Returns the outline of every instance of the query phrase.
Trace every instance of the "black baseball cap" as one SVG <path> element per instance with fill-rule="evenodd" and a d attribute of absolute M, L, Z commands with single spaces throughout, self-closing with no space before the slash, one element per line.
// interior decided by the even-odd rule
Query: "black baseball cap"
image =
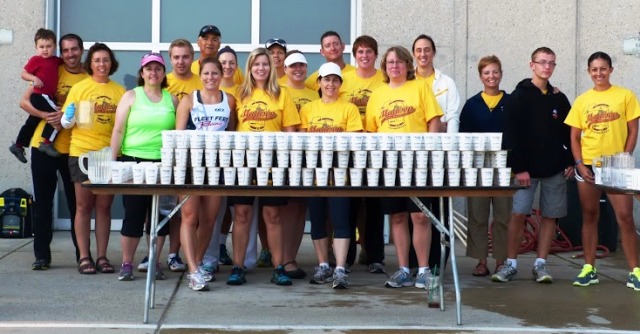
<path fill-rule="evenodd" d="M 206 25 L 200 29 L 199 36 L 200 37 L 210 33 L 214 34 L 218 36 L 221 36 L 221 32 L 220 31 L 216 26 L 212 25 Z"/>

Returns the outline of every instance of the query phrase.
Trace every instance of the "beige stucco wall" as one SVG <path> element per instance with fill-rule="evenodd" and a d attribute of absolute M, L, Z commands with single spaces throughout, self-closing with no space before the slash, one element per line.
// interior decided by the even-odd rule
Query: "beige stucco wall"
<path fill-rule="evenodd" d="M 0 106 L 2 106 L 2 122 L 0 122 L 0 191 L 13 187 L 22 187 L 31 192 L 31 182 L 29 165 L 20 163 L 8 150 L 9 145 L 14 141 L 20 127 L 26 119 L 27 114 L 18 107 L 19 99 L 27 88 L 27 84 L 19 78 L 23 66 L 35 50 L 33 36 L 36 30 L 44 25 L 45 0 L 37 0 L 24 1 L 16 0 L 3 0 L 0 12 L 0 29 L 12 30 L 13 40 L 11 44 L 0 44 Z"/>

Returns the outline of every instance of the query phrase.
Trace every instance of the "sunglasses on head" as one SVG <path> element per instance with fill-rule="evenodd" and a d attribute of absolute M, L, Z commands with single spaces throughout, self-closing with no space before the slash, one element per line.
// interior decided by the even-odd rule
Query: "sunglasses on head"
<path fill-rule="evenodd" d="M 142 58 L 143 58 L 143 59 L 151 56 L 155 56 L 162 57 L 160 53 L 154 52 L 149 52 L 145 54 L 144 54 Z"/>
<path fill-rule="evenodd" d="M 269 39 L 265 44 L 265 45 L 267 49 L 274 45 L 279 45 L 285 48 L 287 47 L 287 43 L 283 39 L 275 38 L 273 39 Z"/>

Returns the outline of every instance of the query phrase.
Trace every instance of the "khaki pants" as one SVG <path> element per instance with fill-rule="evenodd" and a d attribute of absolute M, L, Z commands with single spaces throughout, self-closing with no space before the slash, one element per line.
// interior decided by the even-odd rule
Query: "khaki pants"
<path fill-rule="evenodd" d="M 507 258 L 508 226 L 512 209 L 512 197 L 469 197 L 467 201 L 468 224 L 467 247 L 466 255 L 475 259 L 486 258 L 488 255 L 488 239 L 489 219 L 491 208 L 493 206 L 492 251 L 492 257 L 497 260 L 504 260 Z"/>

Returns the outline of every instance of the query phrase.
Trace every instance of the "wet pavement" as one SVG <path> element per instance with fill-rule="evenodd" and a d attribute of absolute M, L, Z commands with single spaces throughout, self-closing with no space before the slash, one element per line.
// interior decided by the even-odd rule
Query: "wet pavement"
<path fill-rule="evenodd" d="M 156 290 L 156 307 L 150 311 L 150 323 L 142 324 L 145 276 L 138 272 L 134 282 L 119 282 L 116 274 L 79 275 L 76 270 L 73 251 L 68 232 L 62 231 L 54 234 L 52 267 L 47 271 L 32 271 L 30 267 L 33 260 L 31 239 L 0 239 L 0 333 L 164 333 L 380 333 L 640 333 L 640 293 L 625 287 L 627 269 L 621 250 L 598 262 L 600 285 L 583 288 L 572 287 L 571 282 L 582 266 L 582 260 L 571 258 L 575 253 L 563 253 L 549 256 L 548 269 L 555 279 L 553 284 L 537 284 L 530 279 L 530 269 L 535 256 L 527 253 L 519 258 L 519 280 L 503 284 L 490 282 L 489 277 L 471 277 L 475 261 L 464 257 L 464 245 L 457 245 L 458 261 L 462 291 L 462 326 L 456 325 L 453 285 L 449 269 L 445 274 L 445 312 L 427 307 L 427 291 L 411 287 L 391 289 L 383 287 L 386 275 L 368 273 L 363 265 L 354 265 L 349 290 L 333 290 L 330 285 L 310 285 L 307 280 L 295 280 L 292 287 L 278 287 L 269 282 L 271 270 L 259 268 L 247 274 L 247 284 L 239 287 L 225 285 L 231 266 L 223 266 L 209 292 L 190 291 L 182 274 L 165 271 L 168 280 L 158 282 Z M 315 263 L 314 254 L 310 239 L 306 234 L 298 259 L 299 264 L 311 276 Z M 120 262 L 119 233 L 115 232 L 111 234 L 108 256 L 115 265 Z M 396 264 L 393 246 L 387 245 L 387 271 L 394 272 Z M 145 255 L 140 250 L 136 255 L 138 262 Z"/>

